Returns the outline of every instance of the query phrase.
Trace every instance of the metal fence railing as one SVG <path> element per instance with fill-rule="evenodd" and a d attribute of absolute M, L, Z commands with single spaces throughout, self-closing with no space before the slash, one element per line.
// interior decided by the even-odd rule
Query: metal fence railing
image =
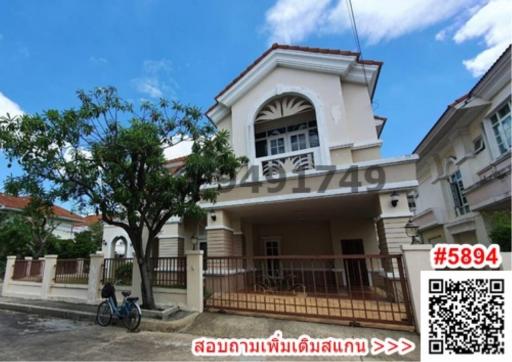
<path fill-rule="evenodd" d="M 186 288 L 186 257 L 161 257 L 161 258 L 152 258 L 153 268 L 152 285 L 158 287 L 181 288 Z"/>
<path fill-rule="evenodd" d="M 82 259 L 58 259 L 56 264 L 55 281 L 57 283 L 82 284 L 88 284 L 88 278 L 90 262 L 89 259 Z"/>
<path fill-rule="evenodd" d="M 41 282 L 42 280 L 44 265 L 44 260 L 25 260 L 19 259 L 15 261 L 12 280 L 26 281 Z"/>
<path fill-rule="evenodd" d="M 411 302 L 401 255 L 343 255 L 291 256 L 218 257 L 208 257 L 205 275 L 205 307 L 210 309 L 225 310 L 237 310 L 251 312 L 302 316 L 306 318 L 323 318 L 359 322 L 370 322 L 413 325 Z"/>
<path fill-rule="evenodd" d="M 102 276 L 102 283 L 115 283 L 123 285 L 132 285 L 133 258 L 105 258 L 103 267 Z"/>

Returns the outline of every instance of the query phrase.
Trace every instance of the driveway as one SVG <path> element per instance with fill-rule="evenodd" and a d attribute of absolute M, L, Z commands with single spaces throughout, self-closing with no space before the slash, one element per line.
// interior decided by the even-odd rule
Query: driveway
<path fill-rule="evenodd" d="M 273 319 L 237 316 L 221 314 L 204 313 L 197 318 L 194 324 L 181 333 L 167 333 L 147 332 L 129 333 L 125 329 L 114 327 L 102 328 L 91 323 L 51 318 L 42 318 L 34 315 L 0 310 L 0 360 L 201 360 L 190 353 L 192 339 L 202 335 L 232 337 L 236 336 L 253 337 L 265 337 L 271 335 L 275 329 L 281 329 L 285 337 L 296 337 L 304 333 L 317 337 L 375 336 L 381 338 L 388 336 L 394 338 L 404 337 L 413 340 L 419 347 L 419 341 L 416 335 L 404 332 L 391 332 L 379 330 L 277 320 Z M 345 360 L 396 360 L 401 356 L 395 355 L 388 356 L 380 355 L 375 357 L 352 357 Z M 419 350 L 401 357 L 406 360 L 419 360 Z M 264 358 L 239 357 L 234 360 L 263 360 Z M 202 360 L 213 360 L 213 358 L 205 358 Z M 281 359 L 291 360 L 291 357 Z"/>

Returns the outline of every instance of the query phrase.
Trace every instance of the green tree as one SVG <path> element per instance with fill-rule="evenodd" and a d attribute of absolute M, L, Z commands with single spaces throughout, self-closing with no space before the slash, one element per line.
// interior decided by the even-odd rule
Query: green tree
<path fill-rule="evenodd" d="M 37 258 L 43 255 L 49 238 L 51 237 L 53 232 L 58 225 L 53 210 L 53 204 L 55 197 L 54 191 L 47 192 L 42 185 L 42 179 L 29 174 L 19 177 L 8 177 L 4 186 L 6 193 L 16 196 L 27 196 L 31 199 L 21 211 L 22 220 L 30 227 L 31 238 L 27 245 L 27 254 Z"/>
<path fill-rule="evenodd" d="M 215 128 L 203 118 L 199 109 L 162 99 L 157 104 L 145 102 L 136 110 L 132 104 L 121 99 L 114 88 L 98 88 L 91 92 L 78 91 L 80 107 L 60 111 L 51 109 L 38 114 L 4 118 L 0 123 L 0 141 L 9 160 L 19 162 L 25 174 L 49 183 L 57 196 L 63 200 L 75 199 L 81 207 L 94 207 L 105 223 L 123 228 L 130 237 L 141 274 L 142 301 L 146 308 L 155 308 L 151 279 L 153 267 L 150 253 L 158 235 L 167 220 L 174 215 L 195 218 L 204 217 L 204 212 L 197 203 L 203 201 L 215 202 L 219 190 L 200 186 L 225 178 L 233 178 L 245 159 L 235 156 L 230 146 L 228 133 L 224 131 L 216 132 Z M 192 153 L 178 173 L 171 173 L 165 168 L 164 148 L 178 143 L 186 137 L 193 140 Z"/>
<path fill-rule="evenodd" d="M 500 250 L 506 252 L 511 252 L 511 235 L 512 231 L 511 224 L 511 213 L 507 211 L 502 211 L 500 212 L 495 212 L 490 215 L 492 228 L 489 234 L 492 243 L 500 244 Z"/>

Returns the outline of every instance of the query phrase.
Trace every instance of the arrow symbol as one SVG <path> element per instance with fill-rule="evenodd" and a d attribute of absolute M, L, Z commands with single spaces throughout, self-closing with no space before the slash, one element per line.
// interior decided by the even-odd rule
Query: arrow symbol
<path fill-rule="evenodd" d="M 383 352 L 384 351 L 385 343 L 385 342 L 377 338 L 372 338 L 371 341 L 372 349 L 371 351 L 372 355 L 377 355 Z"/>
<path fill-rule="evenodd" d="M 400 344 L 401 342 L 402 348 L 399 352 L 400 355 L 403 355 L 407 353 L 412 352 L 415 348 L 415 344 L 411 341 L 407 339 L 403 338 L 400 338 L 399 341 Z"/>
<path fill-rule="evenodd" d="M 398 349 L 399 345 L 397 341 L 390 338 L 386 338 L 386 343 L 392 347 L 388 349 L 387 349 L 385 353 L 388 355 L 392 354 L 393 353 Z"/>

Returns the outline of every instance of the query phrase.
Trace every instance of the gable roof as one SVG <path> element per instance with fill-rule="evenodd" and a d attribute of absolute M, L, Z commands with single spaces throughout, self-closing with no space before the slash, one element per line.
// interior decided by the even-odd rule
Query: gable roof
<path fill-rule="evenodd" d="M 215 103 L 205 112 L 209 119 L 208 114 L 215 109 L 214 108 L 220 104 L 219 98 L 231 89 L 255 68 L 266 58 L 272 53 L 278 50 L 283 50 L 325 55 L 336 55 L 348 57 L 352 57 L 356 63 L 363 65 L 377 66 L 377 74 L 371 90 L 371 97 L 373 97 L 380 71 L 383 62 L 372 60 L 362 60 L 359 52 L 355 52 L 343 50 L 323 48 L 316 48 L 301 46 L 296 46 L 274 43 L 271 47 L 264 52 L 252 63 L 230 82 L 215 96 Z"/>
<path fill-rule="evenodd" d="M 30 197 L 20 197 L 12 196 L 0 193 L 0 209 L 5 208 L 15 210 L 21 210 L 28 205 L 30 201 Z M 59 206 L 55 205 L 52 208 L 53 212 L 57 217 L 82 222 L 84 221 L 82 216 L 73 213 Z"/>
<path fill-rule="evenodd" d="M 469 91 L 469 92 L 458 98 L 448 105 L 445 110 L 434 124 L 432 127 L 419 143 L 414 150 L 413 153 L 417 153 L 421 149 L 425 147 L 434 137 L 434 133 L 444 125 L 452 116 L 458 105 L 465 101 L 469 101 L 479 90 L 488 79 L 492 79 L 492 74 L 500 67 L 498 66 L 507 60 L 510 60 L 512 43 L 510 44 L 504 51 L 484 74 Z"/>

